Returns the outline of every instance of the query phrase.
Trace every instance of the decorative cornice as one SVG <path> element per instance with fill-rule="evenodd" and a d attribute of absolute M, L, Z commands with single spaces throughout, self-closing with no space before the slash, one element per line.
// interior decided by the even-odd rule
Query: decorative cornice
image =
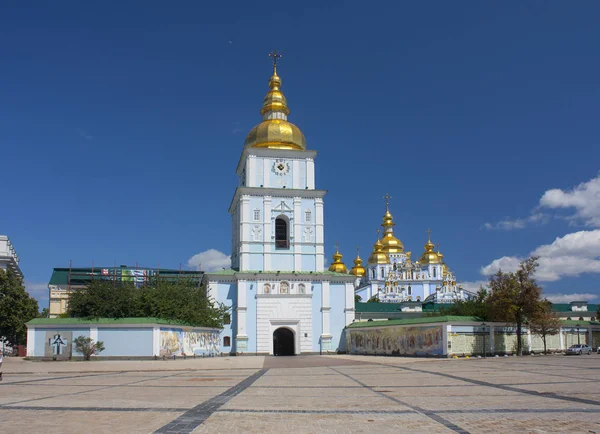
<path fill-rule="evenodd" d="M 277 198 L 293 198 L 298 197 L 302 198 L 321 199 L 326 195 L 327 190 L 306 189 L 269 188 L 259 187 L 252 187 L 238 186 L 231 201 L 228 211 L 232 215 L 235 204 L 236 205 L 238 197 L 244 195 L 262 197 L 269 196 Z"/>

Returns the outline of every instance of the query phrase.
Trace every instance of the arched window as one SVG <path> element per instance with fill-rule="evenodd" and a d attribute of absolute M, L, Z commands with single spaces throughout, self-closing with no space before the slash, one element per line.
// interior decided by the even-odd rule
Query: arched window
<path fill-rule="evenodd" d="M 285 281 L 282 281 L 280 284 L 280 294 L 289 294 L 289 283 Z"/>
<path fill-rule="evenodd" d="M 260 221 L 260 209 L 255 209 L 253 214 L 254 220 L 255 221 Z"/>
<path fill-rule="evenodd" d="M 276 248 L 283 249 L 289 249 L 289 237 L 288 222 L 286 218 L 282 216 L 276 218 L 275 223 L 275 238 Z"/>
<path fill-rule="evenodd" d="M 376 271 L 374 267 L 372 270 L 372 278 L 375 279 L 376 277 Z"/>
<path fill-rule="evenodd" d="M 299 294 L 305 294 L 305 284 L 301 283 L 298 286 L 298 290 Z"/>
<path fill-rule="evenodd" d="M 223 339 L 223 346 L 226 347 L 230 347 L 231 345 L 231 337 L 227 336 L 226 335 Z"/>
<path fill-rule="evenodd" d="M 433 271 L 433 277 L 436 278 L 436 269 L 434 266 Z"/>
<path fill-rule="evenodd" d="M 408 287 L 408 295 L 412 295 L 412 290 L 410 284 Z"/>
<path fill-rule="evenodd" d="M 380 274 L 381 272 L 380 276 L 382 280 L 385 276 L 385 272 L 383 267 L 380 268 Z"/>
<path fill-rule="evenodd" d="M 264 283 L 263 290 L 264 294 L 269 294 L 271 289 L 270 285 L 267 282 L 265 285 Z"/>

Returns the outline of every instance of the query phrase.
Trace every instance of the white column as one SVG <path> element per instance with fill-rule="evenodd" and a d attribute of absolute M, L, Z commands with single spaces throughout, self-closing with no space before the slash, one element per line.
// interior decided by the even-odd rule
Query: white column
<path fill-rule="evenodd" d="M 323 200 L 320 198 L 315 198 L 315 229 L 316 235 L 315 239 L 316 241 L 315 245 L 316 251 L 316 271 L 319 272 L 324 271 L 324 209 Z"/>
<path fill-rule="evenodd" d="M 35 328 L 33 327 L 28 327 L 27 330 L 27 356 L 30 357 L 36 356 L 34 352 L 35 348 Z M 38 356 L 42 356 L 45 354 L 41 354 Z"/>
<path fill-rule="evenodd" d="M 152 355 L 155 356 L 160 356 L 160 328 L 158 327 L 153 327 L 153 341 L 152 339 L 153 344 Z"/>
<path fill-rule="evenodd" d="M 96 327 L 90 327 L 90 340 L 91 338 L 93 342 L 97 342 L 98 340 L 98 328 Z"/>
<path fill-rule="evenodd" d="M 246 288 L 247 280 L 239 280 L 237 283 L 237 329 L 235 338 L 236 340 L 236 351 L 242 353 L 247 351 L 247 343 L 248 339 L 247 332 L 247 323 Z"/>
<path fill-rule="evenodd" d="M 294 248 L 293 250 L 294 254 L 294 270 L 298 271 L 302 270 L 302 247 L 300 244 L 302 240 L 302 236 L 301 233 L 303 225 L 303 215 L 301 206 L 302 202 L 300 197 L 294 197 L 293 201 L 294 217 L 294 240 L 293 244 Z"/>
<path fill-rule="evenodd" d="M 489 351 L 491 355 L 495 354 L 495 327 L 494 325 L 490 325 L 489 328 L 490 329 L 489 334 Z"/>
<path fill-rule="evenodd" d="M 292 188 L 297 189 L 303 189 L 306 187 L 303 185 L 301 185 L 301 166 L 302 162 L 299 160 L 293 160 L 292 163 Z"/>
<path fill-rule="evenodd" d="M 355 295 L 353 282 L 345 283 L 345 310 L 344 308 L 345 316 L 345 321 L 346 325 L 351 324 L 355 317 L 355 308 L 354 295 Z"/>
<path fill-rule="evenodd" d="M 329 350 L 331 341 L 330 324 L 330 281 L 322 281 L 322 294 L 321 305 L 322 323 L 321 346 L 322 350 Z"/>
<path fill-rule="evenodd" d="M 249 155 L 247 160 L 246 169 L 246 176 L 245 185 L 252 187 L 256 187 L 258 186 L 256 182 L 257 175 L 256 164 L 256 156 L 252 155 Z"/>
<path fill-rule="evenodd" d="M 271 269 L 271 254 L 273 243 L 271 236 L 272 229 L 271 218 L 271 213 L 272 201 L 271 196 L 265 196 L 263 199 L 263 204 L 264 214 L 263 219 L 264 223 L 263 238 L 263 271 L 267 271 Z"/>
<path fill-rule="evenodd" d="M 240 247 L 240 255 L 239 270 L 247 270 L 249 266 L 249 242 L 251 238 L 251 220 L 250 199 L 248 195 L 242 195 L 240 203 L 241 234 Z"/>
<path fill-rule="evenodd" d="M 563 327 L 560 327 L 559 332 L 559 342 L 560 350 L 563 351 L 564 351 L 565 347 L 564 344 Z"/>
<path fill-rule="evenodd" d="M 306 186 L 309 190 L 311 189 L 315 189 L 315 178 L 314 161 L 312 158 L 308 158 L 307 160 L 306 158 Z"/>
<path fill-rule="evenodd" d="M 532 349 L 532 345 L 531 334 L 530 328 L 528 325 L 527 330 L 527 344 L 529 348 L 530 353 Z"/>

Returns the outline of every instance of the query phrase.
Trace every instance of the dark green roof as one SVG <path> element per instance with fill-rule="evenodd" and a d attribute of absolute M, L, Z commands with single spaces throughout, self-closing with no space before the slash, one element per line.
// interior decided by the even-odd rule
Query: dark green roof
<path fill-rule="evenodd" d="M 375 321 L 369 321 L 355 322 L 347 326 L 347 328 L 353 328 L 376 327 L 400 325 L 424 324 L 435 323 L 458 322 L 481 322 L 480 318 L 468 316 L 439 316 L 437 317 L 426 317 L 406 319 Z M 382 303 L 374 303 L 378 305 Z"/>
<path fill-rule="evenodd" d="M 566 312 L 573 313 L 573 317 L 579 314 L 585 314 L 585 311 L 571 311 L 571 303 L 552 303 L 552 311 L 557 312 Z M 591 312 L 595 315 L 598 310 L 599 305 L 595 304 L 587 304 L 587 312 Z"/>
<path fill-rule="evenodd" d="M 144 317 L 146 318 L 102 318 L 96 319 L 74 318 L 35 318 L 25 324 L 31 325 L 78 325 L 99 324 L 108 325 L 115 324 L 113 325 L 128 324 L 154 324 L 180 326 L 189 326 L 186 323 L 177 321 L 166 320 L 158 318 Z"/>
<path fill-rule="evenodd" d="M 149 276 L 158 276 L 170 278 L 175 278 L 180 276 L 184 277 L 201 278 L 204 273 L 199 271 L 149 268 L 145 267 L 130 267 L 123 266 L 119 267 L 105 267 L 83 268 L 54 268 L 52 276 L 48 285 L 69 285 L 69 280 L 71 285 L 82 285 L 94 279 L 111 279 L 116 276 L 119 281 L 123 276 L 123 271 L 147 271 Z M 102 270 L 108 270 L 108 274 L 102 274 Z M 135 276 L 129 275 L 125 275 L 126 278 L 132 278 Z"/>
<path fill-rule="evenodd" d="M 314 272 L 306 271 L 281 270 L 277 271 L 249 270 L 239 271 L 231 269 L 225 269 L 212 272 L 206 272 L 206 274 L 215 275 L 219 275 L 232 276 L 238 274 L 259 274 L 270 275 L 278 273 L 283 274 L 311 275 L 318 275 L 348 277 L 355 277 L 349 274 L 339 273 L 328 271 Z"/>
<path fill-rule="evenodd" d="M 365 302 L 356 302 L 355 307 L 357 313 L 383 313 L 400 312 L 400 307 L 402 303 L 391 303 L 373 302 L 369 303 Z M 449 308 L 451 304 L 424 302 L 422 305 L 422 312 L 438 312 L 444 307 Z M 420 302 L 412 302 L 412 304 L 416 304 Z"/>

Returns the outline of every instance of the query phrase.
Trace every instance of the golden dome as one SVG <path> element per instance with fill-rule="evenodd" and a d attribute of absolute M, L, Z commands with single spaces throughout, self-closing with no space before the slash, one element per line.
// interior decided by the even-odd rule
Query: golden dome
<path fill-rule="evenodd" d="M 295 125 L 287 121 L 287 116 L 290 112 L 286 99 L 280 89 L 281 84 L 281 80 L 275 69 L 273 75 L 269 81 L 269 85 L 270 89 L 267 93 L 264 99 L 263 106 L 260 112 L 263 117 L 263 122 L 253 128 L 247 135 L 244 146 L 247 147 L 257 147 L 277 149 L 306 150 L 306 141 L 304 136 L 300 129 Z"/>
<path fill-rule="evenodd" d="M 383 246 L 382 242 L 378 239 L 374 246 L 374 250 L 368 259 L 368 264 L 389 264 L 390 260 L 387 254 L 383 250 Z"/>
<path fill-rule="evenodd" d="M 346 274 L 348 273 L 347 269 L 345 265 L 341 260 L 342 258 L 342 254 L 340 254 L 337 247 L 336 246 L 336 251 L 334 255 L 333 256 L 334 261 L 330 266 L 328 270 L 333 272 Z"/>
<path fill-rule="evenodd" d="M 428 242 L 424 245 L 425 251 L 421 256 L 420 261 L 419 261 L 421 265 L 437 264 L 441 263 L 441 260 L 437 253 L 433 251 L 435 245 L 431 242 L 430 237 L 430 230 L 428 230 Z"/>
<path fill-rule="evenodd" d="M 395 224 L 393 221 L 393 217 L 388 209 L 384 215 L 383 220 L 382 227 L 384 227 L 384 233 L 383 237 L 381 241 L 383 246 L 383 251 L 386 253 L 400 253 L 404 252 L 404 247 L 402 242 L 394 236 L 393 227 Z"/>
<path fill-rule="evenodd" d="M 366 270 L 362 265 L 363 261 L 360 257 L 358 252 L 357 250 L 357 255 L 354 261 L 354 265 L 352 269 L 350 270 L 349 274 L 356 275 L 354 276 L 360 277 L 364 276 L 366 274 Z"/>

